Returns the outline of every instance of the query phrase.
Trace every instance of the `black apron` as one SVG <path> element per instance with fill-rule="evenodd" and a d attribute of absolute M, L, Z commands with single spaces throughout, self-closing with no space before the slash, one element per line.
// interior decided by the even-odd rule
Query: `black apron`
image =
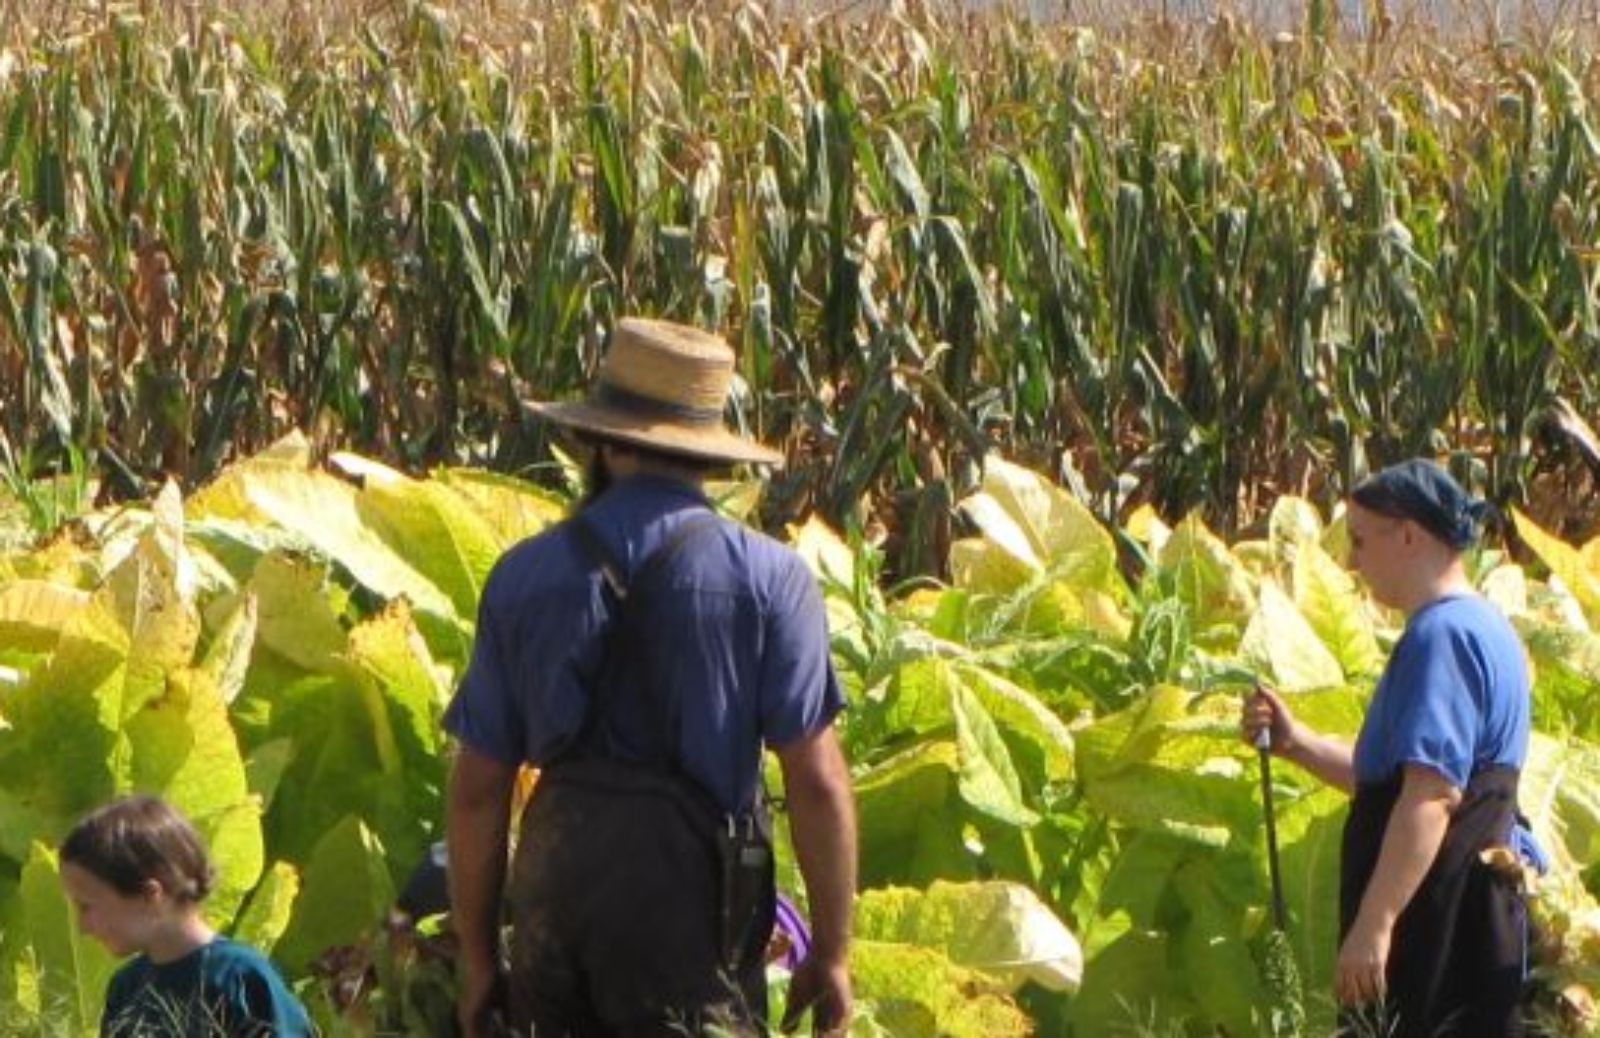
<path fill-rule="evenodd" d="M 1381 1033 L 1401 1038 L 1457 1036 L 1517 1038 L 1525 1033 L 1521 1012 L 1524 990 L 1526 908 L 1514 881 L 1496 872 L 1479 858 L 1484 849 L 1507 844 L 1517 811 L 1518 770 L 1494 766 L 1474 773 L 1451 819 L 1435 862 L 1396 923 L 1386 973 L 1389 996 Z M 1378 860 L 1389 818 L 1401 792 L 1402 778 L 1400 773 L 1386 783 L 1358 785 L 1343 834 L 1340 893 L 1341 943 L 1350 930 Z M 1371 1014 L 1365 1032 L 1347 1015 L 1341 1022 L 1340 1035 L 1370 1034 Z"/>

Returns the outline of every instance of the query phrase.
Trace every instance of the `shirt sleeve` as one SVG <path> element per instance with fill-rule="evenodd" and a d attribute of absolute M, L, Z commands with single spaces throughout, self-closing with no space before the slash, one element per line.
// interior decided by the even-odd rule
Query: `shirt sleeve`
<path fill-rule="evenodd" d="M 760 705 L 763 740 L 770 746 L 782 747 L 825 728 L 845 705 L 844 696 L 832 666 L 825 609 L 817 583 L 799 557 L 793 557 L 782 573 L 765 619 L 764 650 L 760 666 L 761 682 Z"/>
<path fill-rule="evenodd" d="M 1388 758 L 1397 767 L 1415 763 L 1433 768 L 1459 789 L 1467 787 L 1476 757 L 1477 736 L 1481 723 L 1480 710 L 1482 674 L 1473 664 L 1470 651 L 1460 634 L 1447 628 L 1418 630 L 1394 659 L 1393 690 L 1398 699 L 1387 738 Z"/>
<path fill-rule="evenodd" d="M 495 584 L 492 575 L 480 602 L 475 640 L 468 668 L 443 718 L 444 729 L 471 749 L 508 765 L 521 764 L 524 754 L 523 727 L 513 675 L 516 669 L 507 655 L 508 640 L 500 625 L 510 620 L 496 606 Z"/>

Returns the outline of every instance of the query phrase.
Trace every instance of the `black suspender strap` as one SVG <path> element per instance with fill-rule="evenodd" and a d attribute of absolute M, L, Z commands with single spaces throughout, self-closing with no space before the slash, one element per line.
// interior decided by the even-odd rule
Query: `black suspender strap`
<path fill-rule="evenodd" d="M 652 587 L 651 581 L 663 573 L 686 545 L 720 526 L 720 521 L 714 513 L 706 511 L 682 521 L 660 546 L 641 562 L 630 582 L 622 565 L 588 517 L 580 512 L 570 524 L 579 544 L 604 581 L 610 596 L 610 612 L 605 621 L 603 655 L 578 747 L 592 751 L 604 748 L 596 745 L 613 697 L 610 678 L 616 652 L 631 653 L 633 648 L 626 641 L 637 636 L 628 625 L 630 614 L 627 605 L 631 592 Z M 674 770 L 682 771 L 682 753 L 680 735 L 682 705 L 680 691 L 669 683 L 666 706 L 669 763 Z"/>

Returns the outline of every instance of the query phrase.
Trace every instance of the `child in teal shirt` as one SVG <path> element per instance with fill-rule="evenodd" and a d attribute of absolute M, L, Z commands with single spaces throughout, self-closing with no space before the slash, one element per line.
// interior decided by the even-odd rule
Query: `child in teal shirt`
<path fill-rule="evenodd" d="M 80 929 L 119 956 L 134 956 L 112 978 L 101 1023 L 101 1038 L 303 1038 L 313 1033 L 307 1015 L 268 960 L 255 950 L 214 934 L 199 911 L 215 877 L 199 836 L 183 816 L 157 797 L 135 796 L 116 800 L 85 817 L 70 833 L 60 849 L 62 882 L 76 909 Z"/>

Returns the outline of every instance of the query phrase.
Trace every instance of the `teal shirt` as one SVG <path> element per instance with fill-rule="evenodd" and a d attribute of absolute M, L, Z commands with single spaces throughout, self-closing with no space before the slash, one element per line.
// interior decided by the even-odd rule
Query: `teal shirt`
<path fill-rule="evenodd" d="M 267 958 L 255 949 L 220 937 L 177 960 L 158 966 L 141 953 L 112 976 L 101 1024 L 101 1038 L 305 1038 L 313 1033 L 306 1013 Z"/>

